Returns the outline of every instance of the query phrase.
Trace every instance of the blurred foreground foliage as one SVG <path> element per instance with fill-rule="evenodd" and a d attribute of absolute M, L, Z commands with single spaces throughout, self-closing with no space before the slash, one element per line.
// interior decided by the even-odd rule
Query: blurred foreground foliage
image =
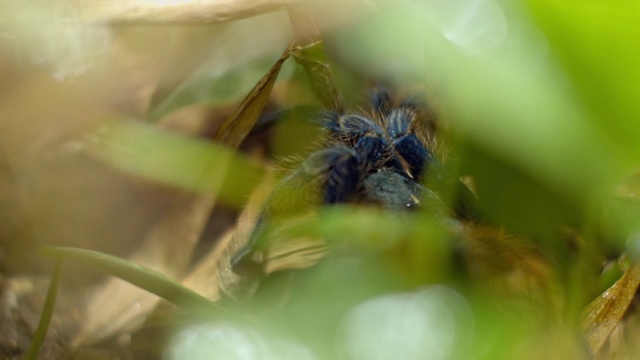
<path fill-rule="evenodd" d="M 210 48 L 230 46 L 243 61 L 213 57 L 220 67 L 195 66 L 207 51 L 194 55 L 193 65 L 183 59 L 174 79 L 157 82 L 140 115 L 128 108 L 127 117 L 138 115 L 147 121 L 122 120 L 118 113 L 88 154 L 125 173 L 204 196 L 237 209 L 244 207 L 271 165 L 283 158 L 307 153 L 318 136 L 304 124 L 289 120 L 275 126 L 266 154 L 251 150 L 251 138 L 244 143 L 244 154 L 237 151 L 271 98 L 279 108 L 343 103 L 348 110 L 362 104 L 364 82 L 383 79 L 401 88 L 424 84 L 429 105 L 445 125 L 445 141 L 454 149 L 453 176 L 471 177 L 483 223 L 447 223 L 425 210 L 407 215 L 349 206 L 318 209 L 314 216 L 270 225 L 274 234 L 302 239 L 325 238 L 332 252 L 316 266 L 274 273 L 262 283 L 253 299 L 222 299 L 221 290 L 205 295 L 236 315 L 212 314 L 212 322 L 184 312 L 170 340 L 147 339 L 149 326 L 133 339 L 141 353 L 164 351 L 165 358 L 276 359 L 345 358 L 349 359 L 542 358 L 622 358 L 633 355 L 637 344 L 627 341 L 640 331 L 634 297 L 638 287 L 639 215 L 637 168 L 640 160 L 637 84 L 640 76 L 638 23 L 640 6 L 622 2 L 482 1 L 377 1 L 375 9 L 363 8 L 346 20 L 340 9 L 307 3 L 324 40 L 324 47 L 298 52 L 287 60 L 286 41 L 272 42 L 283 46 L 275 52 L 255 50 L 266 46 L 252 40 L 244 49 L 224 40 L 225 31 L 251 19 L 196 30 L 202 36 L 221 34 Z M 208 112 L 200 121 L 214 121 L 215 129 L 199 139 L 167 131 L 169 120 L 202 115 L 202 106 L 216 113 L 250 93 L 226 120 L 214 120 Z M 12 32 L 26 36 L 24 53 L 33 52 L 33 35 L 12 23 Z M 183 250 L 189 257 L 196 245 L 164 249 L 168 255 Z M 216 287 L 226 280 L 212 266 L 211 281 Z M 11 161 L 20 163 L 11 151 L 14 138 L 2 147 Z M 229 253 L 214 251 L 213 265 Z M 163 292 L 136 282 L 138 287 L 158 294 Z M 184 279 L 186 270 L 169 274 Z M 281 14 L 271 22 L 288 22 Z M 284 50 L 277 66 L 267 70 Z M 160 59 L 160 70 L 172 67 Z M 202 232 L 199 226 L 184 232 Z M 219 247 L 232 245 L 217 239 Z M 335 78 L 328 77 L 329 62 Z M 116 80 L 107 87 L 118 88 Z"/>

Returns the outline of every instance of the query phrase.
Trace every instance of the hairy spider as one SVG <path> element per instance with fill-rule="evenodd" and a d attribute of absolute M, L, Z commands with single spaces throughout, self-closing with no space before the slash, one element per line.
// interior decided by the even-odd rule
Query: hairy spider
<path fill-rule="evenodd" d="M 261 212 L 247 244 L 232 259 L 233 272 L 249 277 L 263 271 L 261 260 L 254 256 L 264 248 L 263 229 L 267 221 L 278 217 L 293 216 L 305 213 L 305 209 L 322 204 L 357 203 L 375 204 L 383 208 L 401 210 L 441 204 L 439 197 L 420 183 L 431 172 L 438 176 L 441 166 L 440 161 L 430 146 L 434 139 L 433 134 L 422 130 L 428 127 L 426 112 L 421 102 L 410 99 L 398 102 L 393 102 L 388 91 L 382 88 L 375 88 L 371 95 L 372 108 L 369 115 L 323 111 L 310 116 L 311 120 L 322 128 L 328 135 L 323 147 L 304 160 L 299 167 L 281 180 L 275 187 Z"/>
<path fill-rule="evenodd" d="M 418 126 L 419 106 L 411 102 L 403 102 L 394 107 L 386 90 L 378 89 L 372 93 L 373 116 L 369 117 L 357 114 L 342 114 L 334 112 L 324 112 L 317 121 L 329 132 L 329 141 L 326 148 L 316 152 L 306 160 L 301 169 L 310 176 L 318 176 L 322 178 L 322 202 L 326 204 L 349 202 L 363 202 L 376 203 L 387 208 L 412 208 L 418 206 L 424 189 L 419 182 L 426 174 L 427 168 L 438 162 L 417 131 Z"/>
<path fill-rule="evenodd" d="M 320 149 L 312 153 L 277 182 L 266 197 L 254 202 L 259 205 L 242 214 L 253 213 L 243 226 L 239 226 L 230 248 L 231 254 L 219 271 L 223 291 L 232 298 L 254 294 L 266 276 L 280 271 L 309 268 L 319 262 L 328 252 L 327 241 L 303 229 L 316 215 L 317 206 L 347 203 L 361 203 L 395 211 L 406 212 L 419 208 L 439 219 L 449 234 L 453 259 L 467 275 L 483 284 L 490 281 L 493 289 L 525 296 L 534 292 L 546 300 L 550 292 L 543 281 L 552 274 L 548 266 L 529 239 L 516 236 L 486 221 L 477 207 L 477 196 L 471 191 L 472 181 L 449 174 L 452 161 L 440 139 L 436 139 L 436 123 L 423 102 L 410 99 L 395 102 L 384 88 L 375 88 L 371 96 L 371 110 L 357 113 L 330 111 L 303 111 L 302 117 L 318 125 L 327 136 Z M 298 225 L 302 225 L 303 231 L 299 232 Z"/>

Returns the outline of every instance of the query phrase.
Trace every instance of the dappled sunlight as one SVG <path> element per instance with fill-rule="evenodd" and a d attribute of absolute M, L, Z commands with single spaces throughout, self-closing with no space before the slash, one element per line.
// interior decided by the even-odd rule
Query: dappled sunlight
<path fill-rule="evenodd" d="M 430 286 L 407 293 L 389 294 L 370 299 L 353 307 L 346 315 L 342 322 L 342 327 L 338 340 L 345 352 L 346 358 L 356 360 L 375 359 L 447 359 L 464 356 L 465 346 L 472 343 L 474 336 L 474 323 L 472 313 L 464 298 L 454 291 L 443 286 Z"/>
<path fill-rule="evenodd" d="M 170 343 L 163 359 L 170 360 L 190 359 L 197 360 L 278 360 L 282 359 L 313 360 L 317 359 L 309 349 L 290 341 L 283 340 L 248 327 L 236 324 L 223 322 L 214 324 L 195 324 L 180 330 Z"/>
<path fill-rule="evenodd" d="M 441 26 L 442 35 L 448 40 L 455 44 L 466 54 L 474 56 L 489 56 L 495 49 L 503 44 L 509 31 L 509 25 L 503 11 L 497 2 L 490 0 L 460 0 L 447 2 L 442 11 Z"/>

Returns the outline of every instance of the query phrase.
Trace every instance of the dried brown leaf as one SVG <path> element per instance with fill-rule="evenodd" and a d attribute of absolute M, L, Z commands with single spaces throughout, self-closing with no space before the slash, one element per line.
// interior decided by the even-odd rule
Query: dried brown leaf
<path fill-rule="evenodd" d="M 264 203 L 273 186 L 274 180 L 273 175 L 267 175 L 262 183 L 252 194 L 247 205 L 241 214 L 235 228 L 220 239 L 216 247 L 196 265 L 183 281 L 184 285 L 213 301 L 221 298 L 221 291 L 230 296 L 234 296 L 237 292 L 241 278 L 231 270 L 231 257 L 246 244 L 249 240 L 254 227 L 258 219 Z"/>
<path fill-rule="evenodd" d="M 620 279 L 585 308 L 582 326 L 587 342 L 591 349 L 592 353 L 597 355 L 601 350 L 614 329 L 620 322 L 632 301 L 637 291 L 640 284 L 640 262 L 634 262 L 624 273 Z"/>
<path fill-rule="evenodd" d="M 265 107 L 283 63 L 289 56 L 291 51 L 289 47 L 284 52 L 280 58 L 262 78 L 245 98 L 234 112 L 220 127 L 214 137 L 215 140 L 233 148 L 237 148 L 254 126 Z"/>

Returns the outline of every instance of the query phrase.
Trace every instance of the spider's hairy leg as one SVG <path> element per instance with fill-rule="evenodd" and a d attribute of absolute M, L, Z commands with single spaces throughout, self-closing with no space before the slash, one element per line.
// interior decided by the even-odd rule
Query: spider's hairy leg
<path fill-rule="evenodd" d="M 322 150 L 326 161 L 331 164 L 331 168 L 327 174 L 327 181 L 325 189 L 323 202 L 329 204 L 344 202 L 348 197 L 356 188 L 360 177 L 359 170 L 359 163 L 357 153 L 352 149 L 342 146 Z"/>
<path fill-rule="evenodd" d="M 363 171 L 368 171 L 370 167 L 379 157 L 384 146 L 382 139 L 372 136 L 363 136 L 353 149 L 342 145 L 321 150 L 312 154 L 293 172 L 281 180 L 272 192 L 265 207 L 260 214 L 247 244 L 236 253 L 230 262 L 234 273 L 244 276 L 254 276 L 264 273 L 263 254 L 266 245 L 264 235 L 267 219 L 276 218 L 286 218 L 304 213 L 308 207 L 318 201 L 328 204 L 344 202 L 354 193 L 361 179 Z M 315 184 L 323 184 L 322 199 L 316 199 Z"/>
<path fill-rule="evenodd" d="M 326 112 L 320 121 L 320 124 L 331 131 L 332 133 L 341 135 L 346 138 L 353 138 L 358 139 L 366 134 L 371 133 L 381 137 L 383 137 L 383 130 L 371 120 L 364 116 L 353 114 L 347 114 L 345 115 L 333 112 Z"/>
<path fill-rule="evenodd" d="M 383 87 L 378 86 L 378 87 L 373 88 L 370 94 L 370 99 L 374 112 L 382 116 L 386 116 L 389 112 L 391 108 L 391 97 L 388 91 Z"/>
<path fill-rule="evenodd" d="M 359 168 L 358 169 L 361 174 L 367 174 L 385 155 L 388 150 L 389 144 L 385 139 L 374 134 L 367 134 L 358 140 L 354 147 L 355 152 L 358 156 L 359 164 L 358 162 Z"/>
<path fill-rule="evenodd" d="M 323 203 L 330 204 L 344 202 L 356 191 L 358 185 L 362 178 L 378 161 L 383 155 L 386 143 L 383 139 L 371 134 L 367 134 L 359 139 L 353 149 L 345 146 L 337 146 L 320 151 L 312 155 L 303 165 L 307 173 L 314 172 L 317 174 L 325 173 L 327 178 L 324 191 Z"/>
<path fill-rule="evenodd" d="M 426 96 L 423 92 L 417 91 L 419 92 L 414 92 L 403 100 L 398 106 L 401 107 L 406 108 L 421 114 L 424 119 L 422 123 L 424 127 L 426 138 L 433 138 L 437 131 L 437 116 L 434 110 L 426 100 Z"/>
<path fill-rule="evenodd" d="M 410 175 L 415 178 L 419 178 L 424 175 L 425 165 L 435 162 L 435 156 L 428 150 L 412 129 L 412 125 L 416 117 L 415 111 L 407 107 L 399 107 L 390 111 L 387 117 L 387 131 L 392 141 L 396 152 L 408 163 Z"/>
<path fill-rule="evenodd" d="M 363 174 L 367 172 L 379 158 L 385 143 L 382 139 L 368 135 L 359 139 L 353 148 L 343 145 L 339 145 L 323 149 L 315 152 L 310 155 L 294 170 L 281 179 L 272 191 L 266 207 L 270 217 L 293 216 L 312 209 L 322 203 L 335 203 L 344 202 L 356 189 Z"/>
<path fill-rule="evenodd" d="M 339 172 L 343 169 L 357 169 L 357 160 L 355 152 L 345 146 L 325 149 L 313 153 L 294 170 L 281 179 L 272 190 L 261 211 L 252 230 L 248 242 L 234 254 L 231 260 L 231 268 L 234 273 L 247 278 L 259 277 L 265 275 L 270 242 L 266 236 L 271 236 L 267 227 L 267 223 L 274 220 L 290 219 L 308 212 L 325 200 L 326 196 L 319 188 L 320 185 L 326 183 L 329 175 L 337 167 Z M 348 183 L 343 185 L 342 189 L 350 188 L 357 185 Z M 346 172 L 345 180 L 351 180 L 353 176 Z M 351 166 L 347 165 L 352 162 Z"/>

